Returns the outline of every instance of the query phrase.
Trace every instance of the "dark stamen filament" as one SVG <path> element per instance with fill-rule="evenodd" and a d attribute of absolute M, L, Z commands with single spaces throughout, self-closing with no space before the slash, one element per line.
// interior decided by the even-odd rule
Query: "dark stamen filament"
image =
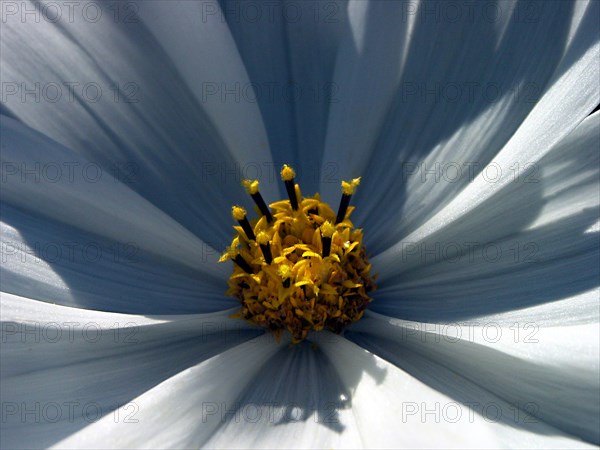
<path fill-rule="evenodd" d="M 323 250 L 322 255 L 324 257 L 326 257 L 330 255 L 331 245 L 331 237 L 322 237 Z"/>
<path fill-rule="evenodd" d="M 234 262 L 247 273 L 249 274 L 253 274 L 253 272 L 252 268 L 241 255 L 237 254 L 234 258 Z"/>
<path fill-rule="evenodd" d="M 336 219 L 335 224 L 337 224 L 343 221 L 346 215 L 349 204 L 350 203 L 351 195 L 343 194 L 342 195 Z"/>
<path fill-rule="evenodd" d="M 282 166 L 281 175 L 283 181 L 284 181 L 287 193 L 293 210 L 296 211 L 298 210 L 298 200 L 296 195 L 295 184 L 294 177 L 295 179 L 295 173 L 293 169 L 287 165 Z"/>
<path fill-rule="evenodd" d="M 271 223 L 273 222 L 273 217 L 270 210 L 266 204 L 260 192 L 256 192 L 256 193 L 250 195 L 255 202 L 261 212 L 264 216 L 266 216 L 268 222 Z"/>

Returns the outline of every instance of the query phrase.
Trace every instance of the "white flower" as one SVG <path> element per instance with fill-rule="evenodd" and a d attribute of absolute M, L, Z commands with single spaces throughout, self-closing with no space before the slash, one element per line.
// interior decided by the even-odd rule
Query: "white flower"
<path fill-rule="evenodd" d="M 251 2 L 209 1 L 101 3 L 3 1 L 1 31 L 2 125 L 2 413 L 0 441 L 2 448 L 63 447 L 185 448 L 194 447 L 576 447 L 599 443 L 598 211 L 600 114 L 587 117 L 600 100 L 598 2 Z M 268 178 L 285 162 L 293 165 L 304 190 L 336 203 L 340 180 L 363 175 L 354 222 L 362 228 L 380 282 L 367 316 L 341 335 L 314 334 L 318 346 L 278 344 L 261 330 L 229 318 L 237 303 L 224 295 L 229 268 L 215 263 L 231 232 L 230 206 L 244 200 L 238 176 L 259 176 L 268 202 L 285 197 L 276 178 Z"/>

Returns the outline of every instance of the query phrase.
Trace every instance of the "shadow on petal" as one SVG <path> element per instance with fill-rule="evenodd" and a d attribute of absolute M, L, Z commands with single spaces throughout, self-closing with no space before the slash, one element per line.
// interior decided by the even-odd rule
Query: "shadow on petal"
<path fill-rule="evenodd" d="M 343 382 L 327 356 L 320 348 L 319 343 L 324 339 L 339 339 L 326 334 L 322 336 L 315 333 L 308 337 L 312 342 L 305 341 L 295 345 L 287 345 L 279 350 L 264 366 L 234 405 L 227 405 L 222 428 L 208 444 L 209 447 L 236 447 L 236 445 L 271 446 L 292 431 L 298 439 L 290 446 L 303 448 L 317 445 L 330 445 L 335 447 L 341 445 L 340 439 L 353 440 L 350 445 L 356 445 L 358 437 L 356 425 L 352 419 L 352 394 L 366 370 L 379 384 L 385 379 L 386 370 L 374 364 L 360 367 Z M 219 440 L 226 435 L 226 441 Z"/>
<path fill-rule="evenodd" d="M 46 448 L 104 418 L 118 422 L 135 422 L 139 409 L 134 399 L 181 372 L 262 334 L 261 330 L 249 329 L 228 318 L 228 314 L 146 319 L 139 316 L 110 314 L 61 307 L 22 298 L 5 299 L 3 294 L 2 346 L 0 355 L 1 369 L 3 414 L 1 440 L 2 448 Z M 15 311 L 8 320 L 7 302 L 12 302 L 10 310 Z M 123 409 L 120 414 L 114 411 L 119 408 Z"/>
<path fill-rule="evenodd" d="M 492 344 L 484 345 L 415 330 L 395 328 L 396 336 L 390 333 L 389 339 L 364 332 L 347 332 L 348 339 L 389 361 L 428 385 L 461 403 L 466 411 L 485 416 L 487 421 L 500 423 L 539 434 L 560 435 L 564 432 L 597 444 L 600 440 L 597 425 L 600 415 L 599 382 L 593 368 L 583 369 L 568 366 L 557 367 L 554 361 L 537 361 L 508 354 L 498 349 L 490 348 Z M 389 327 L 382 322 L 379 326 Z"/>
<path fill-rule="evenodd" d="M 393 317 L 429 322 L 463 319 L 545 303 L 586 291 L 596 286 L 600 273 L 598 233 L 587 231 L 598 221 L 597 192 L 598 168 L 597 135 L 586 133 L 597 123 L 597 117 L 591 117 L 574 133 L 523 174 L 469 213 L 419 242 L 403 242 L 394 258 L 398 275 L 381 280 L 371 309 Z"/>
<path fill-rule="evenodd" d="M 379 253 L 409 234 L 432 217 L 486 167 L 510 139 L 534 107 L 551 80 L 561 75 L 557 70 L 564 70 L 596 42 L 596 36 L 581 37 L 582 30 L 589 30 L 591 26 L 584 24 L 576 35 L 577 46 L 572 46 L 561 60 L 570 42 L 568 17 L 575 14 L 574 5 L 569 3 L 547 4 L 517 2 L 512 10 L 506 3 L 492 2 L 475 6 L 472 17 L 465 14 L 455 21 L 441 20 L 439 25 L 435 20 L 446 10 L 443 2 L 429 2 L 417 12 L 403 71 L 386 119 L 375 134 L 377 138 L 372 144 L 369 164 L 353 176 L 365 175 L 363 188 L 356 195 L 357 210 L 356 219 L 368 225 L 367 243 L 372 252 Z M 485 19 L 487 6 L 502 13 L 494 27 Z M 535 19 L 527 22 L 522 19 L 525 11 Z M 586 15 L 586 24 L 595 19 L 592 12 Z M 487 91 L 487 87 L 494 90 L 493 99 Z M 468 39 L 473 45 L 461 44 Z M 550 42 L 540 36 L 551 36 Z M 430 38 L 434 31 L 437 39 Z"/>

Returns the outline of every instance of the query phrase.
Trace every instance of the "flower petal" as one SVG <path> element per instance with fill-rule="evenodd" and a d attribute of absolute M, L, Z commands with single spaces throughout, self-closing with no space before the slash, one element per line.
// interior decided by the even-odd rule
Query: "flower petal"
<path fill-rule="evenodd" d="M 57 444 L 58 448 L 201 448 L 218 427 L 235 404 L 236 399 L 247 384 L 251 382 L 260 368 L 280 347 L 270 335 L 265 335 L 235 347 L 178 374 L 136 398 L 132 402 L 136 407 L 135 422 L 115 421 L 110 417 L 104 417 L 100 420 Z"/>
<path fill-rule="evenodd" d="M 339 197 L 339 176 L 348 179 L 365 174 L 360 171 L 368 158 L 381 121 L 398 82 L 402 65 L 402 56 L 407 37 L 411 31 L 411 25 L 401 21 L 402 12 L 406 6 L 403 2 L 366 2 L 353 0 L 348 3 L 348 16 L 349 28 L 341 40 L 333 77 L 333 84 L 336 88 L 338 101 L 331 105 L 323 159 L 323 168 L 320 188 L 325 199 Z M 324 165 L 334 163 L 329 170 Z"/>
<path fill-rule="evenodd" d="M 222 138 L 223 123 L 216 127 L 206 109 L 210 107 L 199 102 L 159 43 L 134 11 L 143 9 L 134 3 L 102 2 L 91 8 L 71 7 L 74 20 L 36 20 L 34 13 L 21 20 L 21 14 L 8 15 L 2 27 L 1 75 L 7 90 L 5 107 L 19 120 L 75 151 L 103 171 L 113 173 L 138 193 L 202 239 L 224 246 L 230 237 L 228 226 L 231 222 L 228 206 L 246 197 L 239 183 L 242 175 L 238 156 L 260 164 L 254 157 L 260 155 L 270 162 L 266 140 L 257 148 L 250 148 L 236 137 L 239 131 L 229 132 L 230 140 Z M 217 55 L 223 48 L 203 39 L 201 44 L 204 56 Z M 69 17 L 69 8 L 56 5 L 38 12 L 60 9 L 64 19 Z M 19 8 L 35 10 L 36 6 L 23 2 Z M 240 123 L 236 123 L 242 135 L 249 130 Z M 210 57 L 211 64 L 228 58 Z M 227 36 L 227 29 L 214 30 Z M 247 170 L 249 176 L 255 165 Z"/>
<path fill-rule="evenodd" d="M 146 317 L 108 313 L 63 307 L 1 293 L 2 331 L 1 363 L 3 419 L 1 425 L 1 442 L 3 448 L 36 448 L 47 447 L 103 418 L 128 425 L 142 415 L 141 405 L 132 400 L 170 377 L 194 365 L 256 336 L 260 331 L 249 329 L 243 322 L 227 318 L 230 312 L 194 316 Z"/>
<path fill-rule="evenodd" d="M 600 124 L 600 113 L 588 118 L 573 132 L 527 170 L 478 207 L 448 222 L 444 228 L 431 234 L 427 225 L 385 253 L 374 258 L 374 265 L 382 280 L 372 307 L 375 311 L 400 318 L 433 322 L 485 315 L 552 301 L 577 294 L 597 286 L 600 273 L 598 240 L 597 233 L 588 231 L 598 219 L 600 162 L 598 128 Z"/>
<path fill-rule="evenodd" d="M 44 216 L 82 230 L 123 243 L 134 243 L 139 249 L 192 268 L 213 278 L 226 279 L 226 268 L 216 264 L 218 253 L 164 213 L 97 165 L 75 154 L 66 148 L 18 122 L 3 116 L 0 123 L 2 128 L 3 161 L 2 166 L 3 185 L 0 195 L 3 203 Z"/>
<path fill-rule="evenodd" d="M 369 227 L 367 245 L 376 254 L 388 248 L 427 221 L 479 174 L 507 143 L 555 81 L 589 50 L 588 59 L 597 44 L 597 5 L 583 2 L 572 3 L 558 2 L 545 6 L 515 2 L 498 4 L 458 4 L 441 1 L 397 5 L 397 10 L 358 2 L 366 10 L 354 42 L 345 43 L 354 49 L 354 56 L 339 61 L 340 79 L 354 66 L 354 85 L 340 87 L 342 102 L 333 106 L 330 131 L 339 130 L 328 141 L 326 160 L 340 159 L 340 175 L 343 179 L 365 174 L 362 186 L 353 200 L 358 206 L 354 220 Z M 552 139 L 566 133 L 593 109 L 598 95 L 595 75 L 591 74 L 552 91 L 566 98 L 557 102 L 564 107 L 556 113 L 565 114 L 553 124 L 535 117 L 527 128 Z M 387 23 L 397 33 L 380 33 L 394 38 L 384 42 L 377 42 L 381 25 Z M 566 111 L 567 97 L 582 103 Z M 547 113 L 549 107 L 540 105 L 537 112 Z M 388 70 L 374 72 L 370 67 L 383 67 Z M 338 184 L 328 184 L 323 190 L 337 188 Z M 353 78 L 347 77 L 339 83 L 350 83 Z"/>
<path fill-rule="evenodd" d="M 534 165 L 477 208 L 461 216 L 436 233 L 410 236 L 396 247 L 394 253 L 387 252 L 373 259 L 382 280 L 371 309 L 384 314 L 407 319 L 432 322 L 479 316 L 538 304 L 571 296 L 597 286 L 600 274 L 598 234 L 586 231 L 598 220 L 600 162 L 598 129 L 600 125 L 600 114 L 596 113 L 585 121 Z"/>
<path fill-rule="evenodd" d="M 546 84 L 541 97 L 518 128 L 511 134 L 509 139 L 489 164 L 485 161 L 475 161 L 483 171 L 474 174 L 463 189 L 433 215 L 428 214 L 429 219 L 405 237 L 410 242 L 419 241 L 459 221 L 466 221 L 466 216 L 509 184 L 515 184 L 515 171 L 525 174 L 529 168 L 535 167 L 540 161 L 554 146 L 568 135 L 594 108 L 600 100 L 600 88 L 597 82 L 600 72 L 597 62 L 600 57 L 600 41 L 595 23 L 600 7 L 598 2 L 568 4 L 560 2 L 551 4 L 550 11 L 555 7 L 574 7 L 573 27 L 565 36 L 565 48 L 550 79 Z M 385 259 L 385 255 L 397 251 L 398 246 L 390 246 L 380 258 Z M 419 209 L 428 204 L 424 197 L 419 203 Z M 482 127 L 483 122 L 476 125 Z M 393 242 L 388 242 L 387 248 Z M 561 14 L 560 10 L 555 14 Z"/>
<path fill-rule="evenodd" d="M 243 89 L 240 102 L 256 101 L 260 108 L 268 134 L 277 170 L 284 163 L 290 164 L 297 169 L 303 190 L 310 193 L 317 189 L 329 109 L 337 100 L 337 88 L 331 81 L 339 39 L 347 30 L 346 4 L 342 1 L 323 2 L 311 0 L 299 2 L 291 1 L 274 2 L 267 0 L 249 2 L 237 0 L 223 0 L 222 12 L 232 33 L 249 75 L 252 89 Z M 276 175 L 275 182 L 281 183 Z"/>
<path fill-rule="evenodd" d="M 335 369 L 321 351 L 314 345 L 306 342 L 297 345 L 282 348 L 278 353 L 268 360 L 238 401 L 236 407 L 236 413 L 229 416 L 226 422 L 204 446 L 208 448 L 356 448 L 361 447 L 361 440 L 351 410 L 348 406 L 349 391 L 342 383 Z"/>
<path fill-rule="evenodd" d="M 454 391 L 458 401 L 481 401 L 485 396 L 478 399 L 469 389 L 479 386 L 512 405 L 513 410 L 518 409 L 567 433 L 597 444 L 600 440 L 598 425 L 600 418 L 600 371 L 598 365 L 598 356 L 600 351 L 599 312 L 597 304 L 598 290 L 585 297 L 561 301 L 559 309 L 554 305 L 543 305 L 505 317 L 500 316 L 486 317 L 463 323 L 432 324 L 403 321 L 373 314 L 353 328 L 350 338 L 402 368 L 408 367 L 418 358 L 426 358 L 429 366 L 434 365 L 448 373 L 441 373 L 432 378 L 426 371 L 414 372 L 417 376 L 441 390 Z M 560 324 L 560 317 L 566 314 L 579 320 Z M 419 363 L 413 370 L 420 370 L 427 365 Z M 460 380 L 447 374 L 453 372 L 461 376 Z M 544 431 L 531 426 L 531 431 L 539 433 Z M 455 389 L 464 384 L 463 391 Z"/>
<path fill-rule="evenodd" d="M 253 173 L 266 182 L 269 178 L 261 176 L 262 170 L 266 172 L 272 159 L 270 154 L 268 140 L 257 104 L 246 97 L 250 81 L 231 34 L 224 20 L 220 5 L 217 1 L 198 2 L 162 0 L 148 2 L 137 0 L 135 4 L 139 16 L 157 39 L 175 65 L 190 90 L 216 127 L 225 144 L 241 167 L 242 174 L 248 177 L 255 177 Z M 275 195 L 278 189 L 272 189 L 271 183 L 263 183 L 263 190 L 269 195 Z M 215 165 L 219 162 L 213 159 Z"/>
<path fill-rule="evenodd" d="M 234 307 L 236 303 L 233 299 L 224 296 L 224 281 L 179 263 L 166 260 L 140 248 L 135 241 L 120 241 L 99 236 L 32 213 L 25 214 L 16 208 L 3 203 L 0 227 L 2 263 L 0 270 L 3 291 L 24 297 L 62 305 L 96 310 L 140 314 L 173 314 L 213 312 Z"/>
<path fill-rule="evenodd" d="M 419 361 L 407 354 L 407 364 L 395 366 L 343 338 L 336 336 L 323 342 L 322 347 L 345 383 L 355 387 L 350 396 L 353 413 L 365 448 L 488 448 L 559 448 L 580 447 L 582 443 L 565 436 L 557 430 L 542 423 L 528 423 L 529 416 L 522 415 L 513 420 L 513 408 L 499 397 L 487 393 L 477 385 L 465 382 L 449 371 L 436 371 L 443 366 L 430 361 Z M 368 349 L 380 350 L 368 340 Z M 478 359 L 472 358 L 473 365 L 479 364 Z M 388 353 L 383 352 L 382 357 L 389 359 Z M 392 360 L 395 364 L 402 356 Z"/>

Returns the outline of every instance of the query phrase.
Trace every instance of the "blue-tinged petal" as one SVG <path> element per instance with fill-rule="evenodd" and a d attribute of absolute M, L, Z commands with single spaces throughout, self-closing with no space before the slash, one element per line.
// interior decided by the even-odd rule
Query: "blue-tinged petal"
<path fill-rule="evenodd" d="M 230 114 L 236 121 L 216 124 L 217 120 L 228 118 L 227 105 L 203 103 L 188 84 L 189 71 L 182 75 L 168 53 L 172 50 L 165 36 L 155 37 L 149 27 L 156 26 L 157 35 L 164 25 L 152 23 L 147 26 L 134 12 L 147 10 L 134 3 L 102 2 L 91 8 L 73 7 L 73 19 L 69 21 L 69 9 L 64 5 L 62 20 L 35 20 L 35 14 L 26 15 L 24 20 L 19 12 L 39 10 L 40 15 L 55 10 L 34 2 L 21 2 L 18 14 L 7 15 L 1 31 L 1 76 L 6 88 L 5 106 L 14 117 L 75 151 L 105 171 L 114 172 L 134 190 L 204 240 L 225 246 L 230 235 L 228 206 L 245 198 L 240 182 L 241 163 L 256 158 L 270 160 L 267 143 L 257 130 L 256 115 L 248 114 L 248 126 L 242 123 L 240 110 Z M 219 73 L 217 62 L 223 62 L 223 73 L 235 78 L 243 72 L 240 64 L 230 63 L 224 52 L 227 46 L 228 29 L 199 21 L 197 27 L 206 27 L 200 34 L 214 32 L 213 39 L 223 39 L 221 46 L 195 35 L 181 45 L 190 48 L 190 40 L 198 45 L 198 55 L 188 54 L 189 58 L 203 57 L 201 62 Z M 199 81 L 200 85 L 221 81 L 210 78 Z M 176 53 L 173 58 L 180 62 L 181 54 Z M 235 59 L 235 52 L 226 53 Z M 247 135 L 247 142 L 239 135 Z"/>
<path fill-rule="evenodd" d="M 516 159 L 506 166 L 495 158 L 508 142 L 531 151 L 539 147 L 546 150 L 584 118 L 598 102 L 597 63 L 598 53 L 597 2 L 555 2 L 549 5 L 534 2 L 454 4 L 442 1 L 399 5 L 391 27 L 399 22 L 410 36 L 402 35 L 383 44 L 376 41 L 380 23 L 387 23 L 381 16 L 393 13 L 387 8 L 358 3 L 367 10 L 362 19 L 364 31 L 356 34 L 356 40 L 366 48 L 352 59 L 338 61 L 341 78 L 363 60 L 370 62 L 360 80 L 347 89 L 358 94 L 333 106 L 329 132 L 339 129 L 326 148 L 327 160 L 342 152 L 339 177 L 366 175 L 354 201 L 359 207 L 354 220 L 368 227 L 367 242 L 372 252 L 379 253 L 410 233 L 436 214 L 492 161 L 502 164 L 503 172 L 509 172 Z M 401 67 L 381 74 L 370 67 L 388 66 L 395 62 Z M 531 155 L 522 152 L 525 163 L 534 162 Z M 350 99 L 358 105 L 354 108 L 349 107 Z M 496 176 L 492 166 L 488 177 Z M 359 79 L 360 70 L 353 77 Z"/>
<path fill-rule="evenodd" d="M 397 367 L 384 359 L 389 359 L 395 363 L 398 359 L 391 359 L 387 353 L 374 346 L 361 342 L 369 350 L 373 350 L 374 354 L 339 336 L 332 336 L 321 341 L 322 349 L 338 372 L 343 382 L 351 387 L 349 401 L 364 448 L 524 448 L 569 448 L 582 443 L 547 425 L 540 423 L 529 424 L 526 417 L 521 416 L 517 424 L 511 422 L 512 406 L 500 398 L 489 394 L 479 397 L 483 390 L 479 386 L 465 383 L 447 371 L 443 374 L 452 378 L 442 390 L 440 384 L 428 382 L 432 378 L 441 381 L 437 374 L 428 372 L 436 369 L 435 364 L 414 366 L 414 358 L 407 354 L 409 365 Z M 463 399 L 473 400 L 476 404 L 462 403 Z M 496 416 L 504 413 L 504 417 Z"/>
<path fill-rule="evenodd" d="M 171 377 L 199 363 L 253 338 L 260 332 L 246 327 L 242 322 L 227 318 L 230 312 L 216 314 L 160 317 L 147 317 L 90 311 L 53 305 L 3 293 L 1 298 L 2 328 L 2 346 L 0 350 L 3 416 L 0 437 L 2 448 L 46 448 L 77 432 L 104 420 L 121 424 L 126 428 L 142 423 L 145 414 L 158 412 L 152 408 L 150 412 L 134 399 Z M 207 390 L 215 386 L 209 378 L 199 378 Z M 171 417 L 179 419 L 179 415 L 171 413 Z M 213 381 L 222 379 L 214 376 Z"/>
<path fill-rule="evenodd" d="M 253 378 L 262 366 L 280 347 L 271 336 L 267 335 L 246 342 L 209 359 L 174 376 L 132 400 L 136 407 L 136 422 L 115 421 L 112 417 L 106 416 L 57 444 L 56 448 L 159 448 L 201 448 L 215 432 L 235 406 L 238 397 L 248 384 L 253 382 Z"/>
<path fill-rule="evenodd" d="M 319 347 L 307 341 L 291 347 L 284 347 L 266 362 L 261 370 L 236 403 L 235 413 L 228 416 L 225 423 L 206 444 L 207 448 L 357 448 L 362 446 L 361 437 L 355 422 L 350 405 L 350 388 L 343 384 L 336 370 Z"/>
<path fill-rule="evenodd" d="M 412 20 L 402 21 L 403 13 L 407 5 L 403 2 L 368 2 L 357 0 L 348 2 L 348 31 L 343 35 L 338 52 L 332 83 L 336 87 L 337 101 L 331 105 L 323 158 L 323 168 L 320 188 L 326 199 L 339 196 L 339 178 L 347 179 L 366 174 L 362 170 L 367 162 L 383 119 L 398 83 L 403 64 L 403 54 L 412 30 Z"/>
<path fill-rule="evenodd" d="M 524 121 L 514 131 L 489 164 L 473 155 L 471 162 L 478 163 L 482 171 L 467 178 L 468 184 L 439 208 L 434 215 L 428 215 L 428 220 L 412 227 L 413 231 L 408 236 L 408 240 L 416 240 L 431 234 L 456 221 L 464 219 L 467 214 L 486 201 L 515 179 L 515 172 L 523 176 L 518 179 L 522 181 L 528 169 L 539 164 L 541 159 L 579 124 L 600 101 L 600 87 L 597 81 L 600 76 L 600 69 L 597 63 L 600 56 L 600 42 L 597 26 L 597 17 L 600 7 L 598 2 L 561 3 L 551 5 L 569 5 L 575 9 L 565 40 L 564 50 L 549 80 L 545 85 L 540 99 L 536 102 Z M 418 202 L 418 208 L 428 208 L 427 196 Z M 485 131 L 491 129 L 483 123 L 476 123 L 479 129 Z M 466 141 L 462 148 L 469 147 Z M 394 238 L 387 245 L 394 243 Z"/>
<path fill-rule="evenodd" d="M 331 82 L 336 53 L 341 36 L 347 32 L 347 3 L 342 0 L 326 2 L 309 0 L 300 2 L 286 0 L 279 2 L 264 0 L 249 2 L 237 0 L 221 0 L 221 10 L 234 38 L 249 75 L 251 86 L 242 86 L 241 103 L 253 101 L 258 104 L 266 127 L 277 171 L 282 163 L 289 163 L 296 168 L 304 190 L 311 194 L 317 189 L 328 117 L 330 106 L 339 100 L 337 86 Z M 233 101 L 234 97 L 230 95 L 227 102 Z M 280 182 L 278 175 L 274 182 Z"/>
<path fill-rule="evenodd" d="M 141 314 L 207 312 L 230 308 L 235 304 L 224 296 L 224 281 L 227 276 L 227 264 L 217 264 L 219 252 L 195 236 L 121 182 L 89 161 L 14 120 L 2 117 L 2 188 L 0 195 L 2 202 L 2 287 L 5 292 L 53 303 L 107 311 L 130 312 Z"/>
<path fill-rule="evenodd" d="M 2 117 L 2 171 L 3 183 L 0 197 L 3 203 L 40 216 L 122 243 L 132 242 L 141 250 L 192 268 L 209 277 L 226 279 L 227 268 L 217 264 L 218 252 L 131 189 L 128 185 L 120 181 L 97 165 L 39 133 L 10 118 Z"/>
<path fill-rule="evenodd" d="M 30 211 L 25 213 L 18 208 L 3 204 L 0 226 L 2 263 L 0 270 L 3 291 L 24 297 L 57 304 L 94 310 L 141 314 L 176 314 L 213 312 L 237 306 L 233 299 L 224 296 L 224 280 L 177 262 L 168 260 L 140 248 L 137 241 L 120 241 L 84 231 L 56 220 L 48 219 Z"/>
<path fill-rule="evenodd" d="M 381 273 L 380 288 L 372 305 L 373 310 L 395 317 L 423 321 L 441 321 L 485 315 L 548 302 L 577 294 L 597 286 L 600 273 L 598 233 L 589 229 L 598 221 L 600 156 L 598 152 L 599 141 L 600 113 L 590 117 L 542 158 L 530 165 L 513 180 L 474 209 L 470 210 L 470 201 L 462 198 L 463 213 L 453 201 L 451 211 L 460 215 L 453 220 L 434 217 L 430 226 L 443 226 L 438 232 L 426 226 L 374 259 L 375 270 Z M 479 201 L 474 190 L 470 194 L 472 202 Z"/>
<path fill-rule="evenodd" d="M 600 350 L 598 289 L 571 299 L 505 314 L 477 318 L 469 321 L 432 324 L 398 320 L 372 313 L 354 327 L 348 335 L 350 339 L 406 370 L 434 388 L 446 393 L 464 405 L 477 401 L 482 409 L 495 397 L 507 403 L 501 410 L 503 422 L 520 414 L 521 419 L 512 425 L 537 434 L 560 434 L 558 430 L 597 445 L 600 441 L 598 426 L 600 418 L 600 374 L 598 359 Z M 511 438 L 513 445 L 523 446 L 526 441 Z M 552 432 L 537 422 L 544 422 L 557 429 Z"/>
<path fill-rule="evenodd" d="M 214 124 L 226 146 L 239 166 L 243 176 L 260 178 L 264 181 L 262 190 L 268 195 L 274 195 L 279 191 L 268 183 L 272 160 L 268 140 L 258 107 L 252 96 L 246 96 L 251 83 L 217 0 L 200 2 L 188 1 L 153 1 L 136 1 L 137 14 L 156 38 L 208 117 Z M 218 164 L 220 159 L 207 159 L 203 162 Z"/>

